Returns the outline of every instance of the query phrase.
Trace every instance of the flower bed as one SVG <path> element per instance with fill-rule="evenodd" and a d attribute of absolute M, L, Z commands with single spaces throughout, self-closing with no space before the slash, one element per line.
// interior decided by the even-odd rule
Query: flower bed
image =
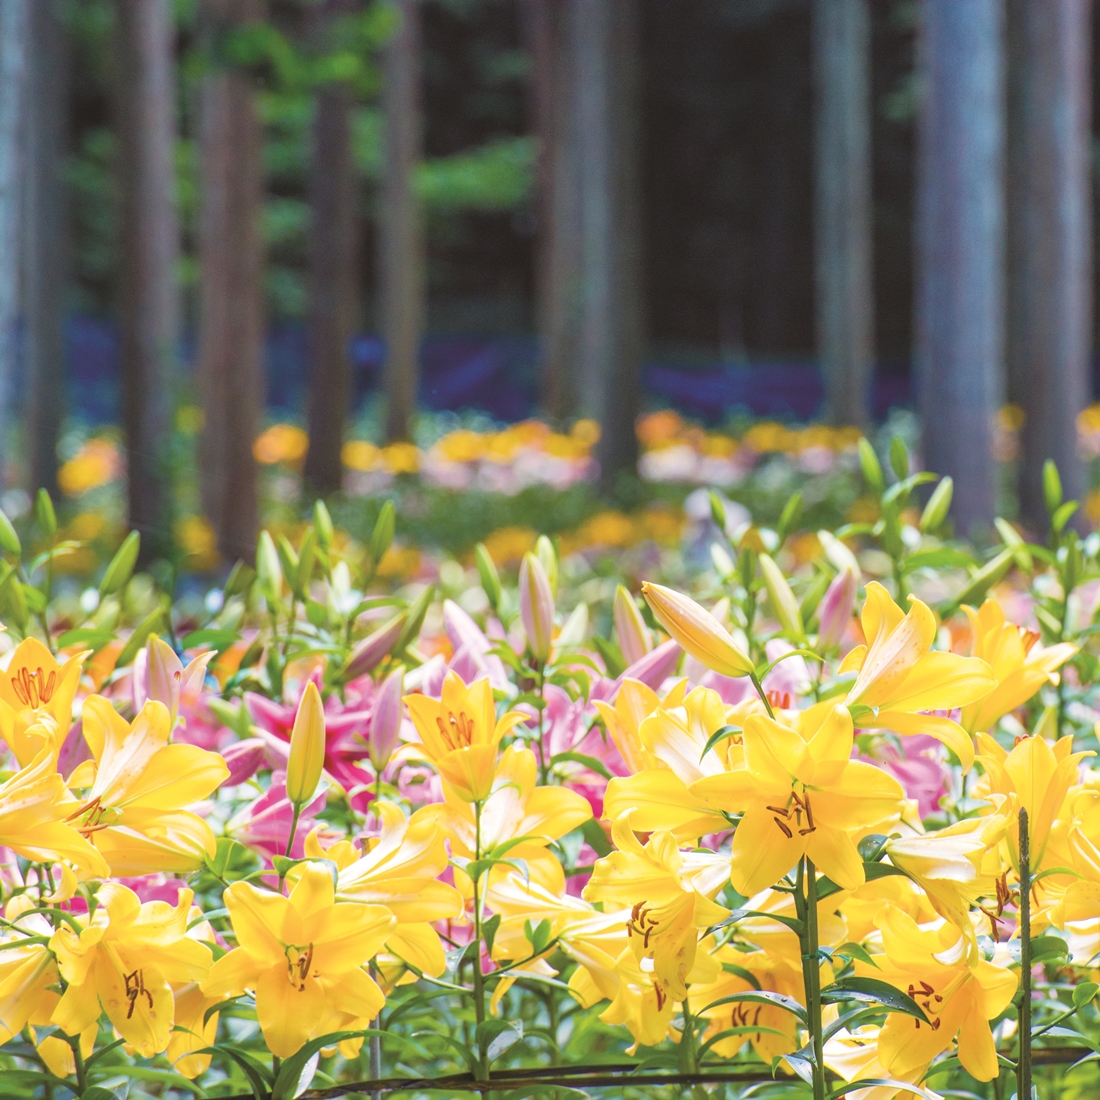
<path fill-rule="evenodd" d="M 999 543 L 983 554 L 947 536 L 951 482 L 915 472 L 899 439 L 885 472 L 866 441 L 851 451 L 854 521 L 822 526 L 796 493 L 764 515 L 705 490 L 662 530 L 649 513 L 590 513 L 555 542 L 520 526 L 458 557 L 425 554 L 401 565 L 392 501 L 349 537 L 319 504 L 309 525 L 262 533 L 253 568 L 240 563 L 218 586 L 176 593 L 165 573 L 138 574 L 136 534 L 102 565 L 41 495 L 17 529 L 0 519 L 0 726 L 7 766 L 0 789 L 0 1052 L 5 1096 L 332 1096 L 334 1092 L 468 1095 L 491 1086 L 513 1096 L 748 1094 L 875 1097 L 936 1092 L 1002 1097 L 1037 1082 L 1041 1095 L 1088 1094 L 1097 1088 L 1100 819 L 1090 753 L 1096 748 L 1100 536 L 1076 534 L 1054 470 L 1046 477 L 1051 529 L 1038 545 L 999 520 Z M 82 590 L 57 581 L 58 565 L 84 553 L 99 582 Z M 488 444 L 450 439 L 463 463 L 484 463 Z M 936 484 L 922 509 L 912 495 L 922 483 Z"/>

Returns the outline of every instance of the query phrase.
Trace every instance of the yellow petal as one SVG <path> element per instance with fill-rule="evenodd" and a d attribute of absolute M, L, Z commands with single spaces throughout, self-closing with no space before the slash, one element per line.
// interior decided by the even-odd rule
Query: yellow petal
<path fill-rule="evenodd" d="M 795 866 L 805 853 L 807 840 L 761 804 L 755 804 L 746 811 L 734 835 L 731 854 L 731 881 L 735 889 L 743 895 L 751 896 L 776 884 Z"/>
<path fill-rule="evenodd" d="M 320 982 L 310 975 L 295 984 L 290 981 L 285 960 L 282 965 L 265 969 L 260 973 L 256 987 L 256 1008 L 257 1018 L 269 1049 L 276 1057 L 287 1058 L 296 1053 L 313 1034 L 313 1030 L 325 1010 L 325 996 Z"/>

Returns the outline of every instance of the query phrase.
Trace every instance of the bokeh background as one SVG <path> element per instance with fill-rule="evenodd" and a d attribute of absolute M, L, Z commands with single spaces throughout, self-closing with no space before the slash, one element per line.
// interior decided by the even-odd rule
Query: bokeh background
<path fill-rule="evenodd" d="M 1094 346 L 1092 2 L 1078 0 L 0 0 L 0 398 L 4 511 L 18 518 L 41 486 L 61 500 L 69 535 L 109 548 L 132 526 L 143 532 L 143 555 L 199 574 L 252 553 L 260 523 L 292 529 L 319 495 L 350 534 L 368 532 L 383 499 L 398 499 L 401 530 L 391 568 L 413 570 L 419 545 L 461 556 L 484 538 L 506 562 L 546 531 L 579 545 L 675 539 L 700 505 L 699 486 L 776 514 L 796 487 L 826 523 L 862 516 L 854 442 L 901 433 L 927 467 L 955 478 L 955 527 L 980 539 L 996 512 L 1042 525 L 1041 464 L 1053 457 L 1084 524 L 1100 520 L 1100 497 L 1088 495 L 1100 437 L 1100 411 L 1092 406 Z M 66 569 L 92 568 L 92 549 L 70 555 Z"/>

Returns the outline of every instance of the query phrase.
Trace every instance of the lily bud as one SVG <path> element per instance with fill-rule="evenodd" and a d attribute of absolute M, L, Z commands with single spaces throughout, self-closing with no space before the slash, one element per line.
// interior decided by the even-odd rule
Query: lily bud
<path fill-rule="evenodd" d="M 541 561 L 530 552 L 524 556 L 519 573 L 519 600 L 521 617 L 531 653 L 540 662 L 545 662 L 550 652 L 554 619 L 554 603 L 550 583 Z"/>
<path fill-rule="evenodd" d="M 179 708 L 183 667 L 174 650 L 154 633 L 149 636 L 146 652 L 146 698 L 162 702 L 169 711 L 170 721 L 170 728 L 174 727 Z"/>
<path fill-rule="evenodd" d="M 790 586 L 776 562 L 767 554 L 761 554 L 759 560 L 766 590 L 776 616 L 784 630 L 790 635 L 800 639 L 803 635 L 804 631 L 799 605 Z"/>
<path fill-rule="evenodd" d="M 398 742 L 402 721 L 403 705 L 402 701 L 404 668 L 399 666 L 387 676 L 380 686 L 373 708 L 368 742 L 370 761 L 377 775 L 389 761 Z"/>
<path fill-rule="evenodd" d="M 287 766 L 286 789 L 288 800 L 299 805 L 311 800 L 320 780 L 326 747 L 325 718 L 321 696 L 314 682 L 309 681 L 299 704 L 292 731 Z"/>
<path fill-rule="evenodd" d="M 357 643 L 350 653 L 342 673 L 344 679 L 350 680 L 371 672 L 392 650 L 401 636 L 408 617 L 407 613 L 403 612 L 392 619 L 379 629 Z"/>
<path fill-rule="evenodd" d="M 620 650 L 627 665 L 631 665 L 650 652 L 653 647 L 652 640 L 641 613 L 628 590 L 620 584 L 616 589 L 613 606 L 613 613 L 616 635 Z"/>
<path fill-rule="evenodd" d="M 229 769 L 229 776 L 223 781 L 222 786 L 235 786 L 246 781 L 253 776 L 265 762 L 266 743 L 260 738 L 249 738 L 229 744 L 221 753 Z"/>
<path fill-rule="evenodd" d="M 558 584 L 558 559 L 552 541 L 545 535 L 541 535 L 537 538 L 534 552 L 543 567 L 547 577 L 552 595 L 556 596 Z"/>
<path fill-rule="evenodd" d="M 706 610 L 687 596 L 665 587 L 647 582 L 642 585 L 642 593 L 658 621 L 679 644 L 682 649 L 711 670 L 730 677 L 746 676 L 754 672 L 755 668 L 749 656 L 740 649 L 728 631 Z"/>
<path fill-rule="evenodd" d="M 818 609 L 819 621 L 818 644 L 823 649 L 832 649 L 839 645 L 853 613 L 857 589 L 857 579 L 854 573 L 845 568 L 834 578 L 822 599 Z"/>

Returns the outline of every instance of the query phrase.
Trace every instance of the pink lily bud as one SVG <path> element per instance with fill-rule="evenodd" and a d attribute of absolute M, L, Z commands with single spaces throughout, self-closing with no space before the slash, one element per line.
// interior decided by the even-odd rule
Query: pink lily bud
<path fill-rule="evenodd" d="M 359 642 L 352 650 L 343 669 L 343 677 L 347 680 L 355 679 L 372 671 L 390 652 L 398 641 L 408 618 L 407 613 L 403 612 Z"/>
<path fill-rule="evenodd" d="M 824 649 L 832 649 L 840 644 L 853 613 L 856 598 L 857 576 L 849 569 L 843 569 L 834 579 L 827 590 L 819 606 L 819 646 Z"/>
<path fill-rule="evenodd" d="M 162 702 L 169 711 L 171 727 L 175 725 L 180 699 L 180 686 L 183 675 L 183 666 L 173 649 L 156 635 L 151 634 L 145 647 L 135 657 L 133 673 L 133 695 L 135 711 L 139 711 L 148 700 Z"/>
<path fill-rule="evenodd" d="M 368 742 L 371 763 L 377 775 L 385 767 L 397 745 L 401 728 L 403 712 L 404 668 L 399 666 L 387 676 L 380 686 L 373 708 Z"/>
<path fill-rule="evenodd" d="M 230 774 L 223 782 L 222 786 L 234 786 L 245 782 L 255 774 L 263 764 L 265 760 L 266 743 L 261 738 L 251 738 L 229 744 L 221 753 L 229 769 Z"/>
<path fill-rule="evenodd" d="M 521 617 L 531 653 L 540 662 L 545 662 L 550 652 L 554 620 L 554 603 L 550 583 L 542 563 L 535 555 L 529 552 L 524 556 L 519 573 L 519 600 Z"/>
<path fill-rule="evenodd" d="M 652 639 L 640 611 L 628 590 L 620 584 L 616 589 L 613 605 L 613 615 L 616 635 L 620 650 L 627 665 L 631 665 L 649 653 L 653 648 Z"/>

